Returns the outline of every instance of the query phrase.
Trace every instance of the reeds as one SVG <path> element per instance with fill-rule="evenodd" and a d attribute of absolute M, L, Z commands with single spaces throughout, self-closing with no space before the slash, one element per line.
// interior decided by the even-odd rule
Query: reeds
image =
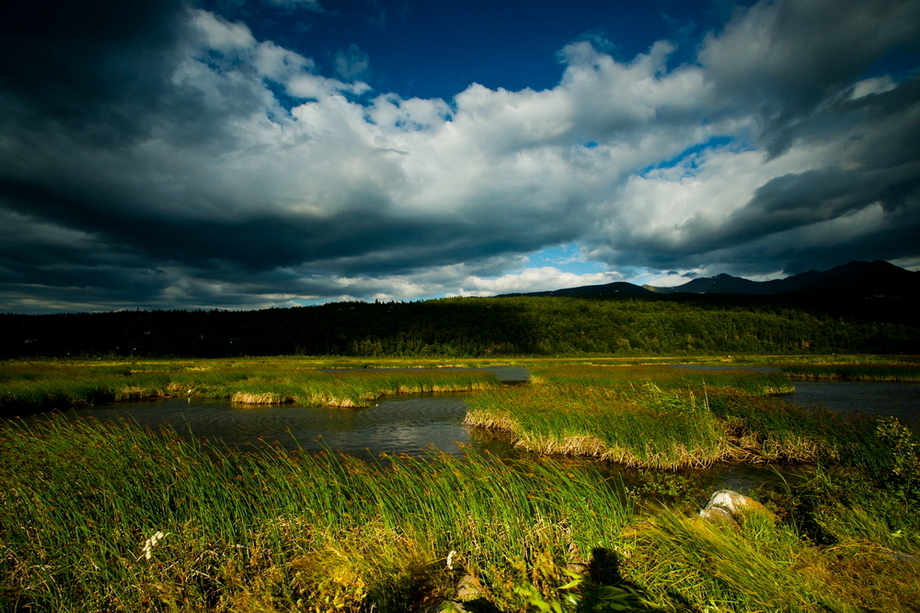
<path fill-rule="evenodd" d="M 637 553 L 630 557 L 631 571 L 646 579 L 651 598 L 669 603 L 673 607 L 682 604 L 691 610 L 736 611 L 834 611 L 854 613 L 858 610 L 845 595 L 835 593 L 837 586 L 826 564 L 826 558 L 810 550 L 794 531 L 780 524 L 776 524 L 767 516 L 752 512 L 746 516 L 740 527 L 716 525 L 700 518 L 689 518 L 665 511 L 651 520 L 638 523 L 635 528 Z"/>
<path fill-rule="evenodd" d="M 815 462 L 821 460 L 838 460 L 844 455 L 865 454 L 868 462 L 878 455 L 878 445 L 873 433 L 862 433 L 859 424 L 846 425 L 844 418 L 824 410 L 793 406 L 771 396 L 791 390 L 791 384 L 779 373 L 749 371 L 694 371 L 655 366 L 625 367 L 581 366 L 535 369 L 534 383 L 530 387 L 488 390 L 470 397 L 467 424 L 506 431 L 519 447 L 543 453 L 585 455 L 630 466 L 658 468 L 703 467 L 722 460 Z"/>
<path fill-rule="evenodd" d="M 593 548 L 610 546 L 629 516 L 620 494 L 589 467 L 562 467 L 550 462 L 507 463 L 476 454 L 465 460 L 433 453 L 428 459 L 395 458 L 376 466 L 332 455 L 308 456 L 275 450 L 245 454 L 203 447 L 195 441 L 180 441 L 169 431 L 157 437 L 126 424 L 69 423 L 55 417 L 31 428 L 5 424 L 0 435 L 0 599 L 6 610 L 55 611 L 358 611 L 407 611 L 453 597 L 461 576 L 480 587 L 483 597 L 513 611 L 522 601 L 513 588 L 529 580 L 537 558 L 561 576 L 565 564 L 589 560 Z"/>
<path fill-rule="evenodd" d="M 605 597 L 645 611 L 909 611 L 920 598 L 915 558 L 920 556 L 920 492 L 917 487 L 918 445 L 911 431 L 893 421 L 853 421 L 784 404 L 768 395 L 784 383 L 771 373 L 676 371 L 668 368 L 534 367 L 534 384 L 478 391 L 468 397 L 480 422 L 512 432 L 526 447 L 550 453 L 586 454 L 637 466 L 700 466 L 721 457 L 818 461 L 823 465 L 805 485 L 792 485 L 767 501 L 784 521 L 747 516 L 738 527 L 718 527 L 668 511 L 635 515 L 623 489 L 585 462 L 547 458 L 503 462 L 488 455 L 397 457 L 370 464 L 328 453 L 315 456 L 272 448 L 246 454 L 179 437 L 170 429 L 155 434 L 126 423 L 66 420 L 56 415 L 27 426 L 15 419 L 0 425 L 0 611 L 63 612 L 233 611 L 400 612 L 440 610 L 456 598 L 510 613 L 548 606 L 565 611 L 602 610 Z M 287 364 L 225 363 L 146 365 L 119 371 L 105 365 L 93 373 L 121 384 L 136 377 L 160 377 L 171 393 L 224 394 L 233 389 L 281 400 L 316 389 L 336 400 L 442 385 L 475 386 L 488 379 L 464 379 L 452 371 L 382 372 L 298 372 Z M 14 370 L 3 386 L 42 382 L 40 374 Z"/>
<path fill-rule="evenodd" d="M 548 604 L 573 613 L 617 598 L 639 611 L 909 611 L 920 596 L 920 580 L 910 556 L 920 555 L 917 508 L 894 492 L 875 489 L 864 476 L 846 481 L 828 473 L 791 493 L 799 506 L 833 538 L 816 548 L 796 511 L 785 514 L 786 524 L 759 513 L 745 515 L 739 527 L 716 526 L 669 511 L 633 516 L 619 489 L 585 463 L 527 460 L 509 462 L 474 453 L 465 459 L 433 453 L 426 458 L 397 457 L 375 465 L 329 454 L 313 456 L 271 449 L 255 453 L 236 453 L 179 438 L 169 429 L 157 435 L 126 424 L 66 420 L 54 417 L 26 427 L 14 421 L 0 427 L 0 610 L 43 612 L 263 611 L 420 612 L 440 609 L 456 598 L 513 613 Z"/>
<path fill-rule="evenodd" d="M 552 384 L 544 384 L 521 388 L 497 389 L 479 393 L 467 400 L 470 407 L 466 420 L 471 425 L 501 429 L 509 432 L 518 446 L 533 451 L 552 454 L 585 455 L 630 466 L 665 468 L 707 465 L 725 456 L 728 451 L 727 440 L 716 419 L 706 410 L 704 398 L 676 395 L 663 390 L 639 387 L 613 388 Z"/>

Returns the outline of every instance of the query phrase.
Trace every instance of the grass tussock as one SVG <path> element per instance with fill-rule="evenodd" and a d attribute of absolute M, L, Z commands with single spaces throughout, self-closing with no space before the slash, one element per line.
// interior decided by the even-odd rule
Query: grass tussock
<path fill-rule="evenodd" d="M 771 396 L 791 391 L 791 383 L 780 374 L 749 371 L 702 371 L 680 370 L 659 366 L 617 367 L 593 366 L 560 366 L 536 371 L 532 385 L 518 388 L 499 388 L 478 393 L 469 400 L 468 424 L 507 431 L 519 447 L 542 453 L 584 455 L 629 466 L 660 468 L 703 467 L 725 459 L 811 461 L 837 451 L 835 445 L 821 429 L 832 425 L 822 413 L 790 406 Z"/>
<path fill-rule="evenodd" d="M 773 396 L 788 391 L 792 385 L 780 373 L 745 370 L 715 371 L 678 370 L 660 366 L 618 367 L 596 366 L 561 366 L 537 370 L 531 386 L 491 389 L 471 396 L 467 424 L 504 431 L 521 448 L 542 453 L 588 456 L 633 467 L 674 469 L 688 467 L 704 467 L 720 461 L 809 463 L 826 462 L 855 464 L 882 470 L 890 460 L 885 447 L 890 447 L 877 430 L 875 420 L 863 417 L 851 418 L 825 409 L 792 405 Z"/>
<path fill-rule="evenodd" d="M 822 557 L 809 551 L 806 545 L 792 529 L 774 523 L 767 515 L 749 513 L 739 528 L 714 524 L 697 517 L 686 517 L 663 511 L 653 519 L 635 527 L 635 552 L 630 558 L 630 571 L 642 577 L 652 600 L 673 605 L 678 602 L 715 611 L 858 611 L 846 599 L 837 597 L 829 587 L 833 578 Z"/>

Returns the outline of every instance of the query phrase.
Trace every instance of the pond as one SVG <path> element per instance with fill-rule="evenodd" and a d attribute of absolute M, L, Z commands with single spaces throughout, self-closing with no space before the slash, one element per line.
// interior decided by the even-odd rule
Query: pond
<path fill-rule="evenodd" d="M 245 450 L 275 444 L 290 449 L 300 448 L 315 452 L 330 450 L 368 460 L 387 454 L 423 455 L 433 448 L 460 457 L 470 450 L 510 458 L 522 458 L 536 455 L 515 448 L 499 435 L 463 425 L 467 407 L 461 396 L 445 394 L 426 394 L 383 398 L 373 407 L 362 409 L 308 407 L 291 405 L 258 407 L 233 404 L 226 400 L 169 399 L 119 404 L 69 411 L 61 414 L 69 419 L 127 420 L 154 429 L 168 425 L 182 436 L 205 438 Z M 766 465 L 718 464 L 705 470 L 689 469 L 674 472 L 668 471 L 627 469 L 582 458 L 559 458 L 574 469 L 587 463 L 599 468 L 603 475 L 622 487 L 643 490 L 639 497 L 647 497 L 677 481 L 685 486 L 691 482 L 701 493 L 700 504 L 714 490 L 725 488 L 751 492 L 766 483 L 789 477 L 788 473 Z M 27 419 L 43 419 L 41 415 Z"/>
<path fill-rule="evenodd" d="M 908 383 L 886 382 L 878 382 L 796 381 L 794 393 L 782 396 L 785 401 L 805 406 L 814 405 L 821 405 L 831 410 L 847 413 L 864 413 L 870 415 L 893 416 L 905 423 L 917 422 L 920 417 L 920 385 Z"/>
<path fill-rule="evenodd" d="M 382 454 L 422 455 L 434 448 L 460 457 L 469 450 L 486 451 L 502 457 L 524 457 L 529 455 L 516 449 L 501 437 L 462 425 L 467 409 L 462 395 L 426 394 L 384 398 L 371 408 L 353 409 L 295 406 L 257 406 L 235 405 L 226 400 L 206 400 L 178 398 L 136 403 L 115 404 L 63 413 L 68 418 L 125 419 L 155 429 L 168 424 L 182 436 L 207 438 L 244 450 L 274 444 L 290 449 L 302 448 L 311 451 L 330 450 L 366 459 L 377 458 Z M 786 401 L 804 405 L 821 404 L 831 409 L 897 416 L 907 422 L 920 416 L 920 386 L 896 383 L 796 382 L 796 393 L 783 396 Z M 704 470 L 687 470 L 671 473 L 675 478 L 692 481 L 705 496 L 722 487 L 750 493 L 767 483 L 797 478 L 802 468 L 743 464 L 720 464 Z M 647 487 L 650 480 L 655 487 L 667 489 L 668 471 L 639 471 L 604 465 L 599 467 L 604 475 L 630 489 Z M 594 462 L 582 459 L 559 459 L 576 466 Z M 516 380 L 520 372 L 508 372 Z"/>
<path fill-rule="evenodd" d="M 432 447 L 453 455 L 462 455 L 464 446 L 505 454 L 511 449 L 507 443 L 471 435 L 470 428 L 462 424 L 467 408 L 462 399 L 454 395 L 425 394 L 380 399 L 374 407 L 360 409 L 296 406 L 256 406 L 232 404 L 228 400 L 166 399 L 147 402 L 115 404 L 66 412 L 67 418 L 125 419 L 155 429 L 168 424 L 181 435 L 207 438 L 240 448 L 276 444 L 289 449 L 301 448 L 311 451 L 331 450 L 360 457 L 377 456 L 381 454 L 421 454 Z"/>

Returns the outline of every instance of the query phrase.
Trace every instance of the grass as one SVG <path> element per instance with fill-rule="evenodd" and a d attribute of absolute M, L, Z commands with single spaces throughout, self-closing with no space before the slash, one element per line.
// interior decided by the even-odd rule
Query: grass
<path fill-rule="evenodd" d="M 792 406 L 772 397 L 790 385 L 781 373 L 678 370 L 664 367 L 531 362 L 532 383 L 516 387 L 487 387 L 469 395 L 472 417 L 511 432 L 523 447 L 553 454 L 588 455 L 640 467 L 703 466 L 722 459 L 808 463 L 808 475 L 755 493 L 773 513 L 748 513 L 737 526 L 709 524 L 687 511 L 688 501 L 675 500 L 670 508 L 639 507 L 622 484 L 589 462 L 551 456 L 508 461 L 473 453 L 464 459 L 433 452 L 425 458 L 395 457 L 373 464 L 331 454 L 311 455 L 271 448 L 245 454 L 179 437 L 169 429 L 156 434 L 125 423 L 66 420 L 56 415 L 27 426 L 17 419 L 0 423 L 0 612 L 307 611 L 392 612 L 449 610 L 453 599 L 469 601 L 467 611 L 644 611 L 648 612 L 915 611 L 920 593 L 920 443 L 911 431 L 892 418 L 845 420 L 829 412 Z M 0 389 L 52 389 L 73 394 L 59 380 L 99 390 L 110 380 L 123 387 L 228 397 L 234 393 L 269 394 L 273 403 L 313 392 L 337 399 L 441 385 L 472 385 L 456 371 L 421 368 L 411 372 L 320 370 L 314 360 L 119 363 L 115 364 L 7 364 L 0 368 Z M 646 470 L 645 489 L 697 493 L 678 473 Z"/>
<path fill-rule="evenodd" d="M 779 373 L 766 373 L 747 370 L 707 371 L 679 370 L 661 366 L 623 367 L 589 366 L 560 366 L 535 370 L 532 386 L 519 388 L 495 388 L 470 397 L 467 424 L 507 431 L 521 448 L 544 453 L 585 455 L 630 466 L 671 469 L 690 466 L 707 466 L 722 460 L 741 459 L 752 461 L 811 461 L 838 453 L 848 441 L 837 440 L 838 416 L 823 411 L 791 406 L 771 396 L 792 391 L 791 383 Z"/>
<path fill-rule="evenodd" d="M 428 368 L 350 371 L 319 369 L 327 364 L 300 360 L 200 360 L 196 361 L 136 362 L 115 364 L 84 362 L 62 363 L 49 362 L 27 363 L 9 363 L 0 365 L 0 415 L 8 417 L 57 409 L 64 409 L 168 396 L 226 398 L 245 404 L 280 404 L 294 402 L 310 405 L 351 407 L 368 406 L 382 396 L 402 393 L 459 392 L 486 388 L 496 384 L 492 374 L 479 371 Z"/>
<path fill-rule="evenodd" d="M 540 385 L 523 388 L 501 389 L 479 394 L 469 399 L 470 410 L 466 421 L 471 425 L 507 431 L 518 446 L 531 451 L 552 454 L 585 455 L 630 466 L 668 468 L 690 465 L 707 465 L 727 455 L 727 440 L 715 419 L 706 411 L 702 397 L 696 404 L 662 391 L 621 390 L 598 387 L 577 388 L 565 385 Z"/>
<path fill-rule="evenodd" d="M 920 382 L 920 364 L 899 364 L 895 363 L 877 364 L 858 364 L 839 363 L 835 364 L 807 365 L 788 365 L 783 367 L 783 373 L 796 380 L 869 381 L 908 382 Z"/>
<path fill-rule="evenodd" d="M 712 524 L 668 510 L 633 516 L 631 503 L 591 465 L 551 460 L 500 461 L 487 455 L 471 455 L 465 460 L 434 453 L 426 459 L 401 457 L 376 465 L 328 454 L 314 456 L 275 449 L 243 454 L 179 439 L 169 429 L 157 436 L 124 423 L 68 422 L 56 416 L 28 428 L 13 420 L 0 428 L 0 611 L 151 611 L 367 611 L 396 612 L 446 610 L 462 589 L 486 611 L 604 610 L 605 603 L 622 603 L 634 611 L 909 611 L 920 598 L 919 565 L 898 556 L 920 556 L 920 499 L 885 480 L 877 481 L 855 467 L 817 471 L 812 480 L 768 493 L 764 500 L 781 519 L 755 512 L 744 516 L 740 528 Z"/>
<path fill-rule="evenodd" d="M 404 611 L 451 597 L 461 576 L 468 574 L 487 598 L 503 607 L 519 607 L 522 599 L 513 588 L 541 573 L 561 574 L 566 562 L 589 558 L 593 548 L 609 546 L 629 515 L 621 496 L 590 468 L 575 470 L 551 462 L 503 463 L 487 456 L 473 456 L 466 461 L 439 454 L 428 459 L 394 458 L 388 466 L 374 466 L 332 455 L 314 456 L 272 451 L 255 454 L 235 454 L 166 436 L 152 436 L 126 424 L 69 423 L 53 418 L 30 430 L 14 424 L 2 426 L 0 449 L 0 603 L 3 610 L 66 611 L 295 611 L 371 610 Z"/>

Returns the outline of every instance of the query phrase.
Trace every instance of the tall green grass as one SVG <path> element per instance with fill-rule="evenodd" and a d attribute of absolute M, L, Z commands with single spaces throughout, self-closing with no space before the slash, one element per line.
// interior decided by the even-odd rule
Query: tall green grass
<path fill-rule="evenodd" d="M 0 609 L 14 611 L 358 611 L 406 611 L 452 597 L 462 575 L 479 587 L 482 597 L 513 610 L 523 602 L 514 589 L 537 573 L 562 575 L 565 563 L 589 560 L 593 548 L 609 547 L 629 516 L 622 497 L 591 468 L 563 468 L 551 462 L 505 463 L 487 456 L 471 456 L 465 461 L 441 454 L 426 459 L 394 458 L 386 465 L 374 466 L 328 454 L 319 456 L 291 454 L 279 450 L 244 454 L 203 447 L 198 442 L 148 434 L 128 425 L 50 419 L 28 429 L 14 423 L 0 426 Z"/>
<path fill-rule="evenodd" d="M 508 432 L 519 447 L 539 452 L 590 456 L 631 466 L 661 468 L 704 466 L 723 460 L 807 462 L 827 461 L 857 464 L 873 470 L 883 470 L 889 460 L 883 444 L 876 435 L 874 421 L 851 420 L 826 410 L 794 406 L 772 396 L 791 391 L 791 384 L 779 373 L 749 371 L 705 371 L 679 370 L 657 366 L 626 367 L 564 366 L 536 370 L 532 386 L 484 391 L 469 398 L 468 424 Z"/>
<path fill-rule="evenodd" d="M 272 449 L 247 454 L 180 438 L 170 429 L 156 435 L 125 423 L 70 422 L 56 415 L 27 426 L 16 420 L 0 423 L 0 612 L 285 611 L 433 611 L 447 606 L 450 599 L 477 599 L 480 610 L 581 612 L 619 603 L 644 611 L 909 611 L 920 598 L 920 573 L 907 556 L 920 556 L 920 447 L 913 433 L 894 420 L 847 421 L 830 413 L 791 406 L 769 396 L 786 383 L 777 373 L 682 371 L 657 367 L 536 366 L 532 385 L 476 391 L 468 397 L 483 419 L 510 431 L 529 448 L 552 453 L 584 453 L 639 466 L 704 465 L 719 458 L 819 462 L 811 480 L 763 495 L 780 519 L 747 515 L 737 527 L 713 525 L 669 511 L 635 514 L 620 487 L 583 462 L 549 458 L 502 461 L 487 455 L 398 457 L 372 464 L 327 453 L 315 456 Z M 306 385 L 287 361 L 95 365 L 99 380 L 164 376 L 181 393 L 221 394 L 271 382 L 270 393 L 303 393 Z M 323 393 L 344 395 L 440 384 L 442 372 L 418 371 L 405 380 L 402 372 L 309 372 Z M 2 370 L 4 387 L 44 381 L 41 373 L 17 368 Z M 48 365 L 58 378 L 72 372 L 72 365 Z"/>
<path fill-rule="evenodd" d="M 841 587 L 828 568 L 828 558 L 814 551 L 789 527 L 774 523 L 770 517 L 753 511 L 746 515 L 740 527 L 717 525 L 699 518 L 691 518 L 664 511 L 651 520 L 639 523 L 633 528 L 636 539 L 626 575 L 642 578 L 651 599 L 670 605 L 667 610 L 750 611 L 829 611 L 855 613 L 860 610 L 852 604 L 851 594 L 840 593 Z"/>
<path fill-rule="evenodd" d="M 728 441 L 717 420 L 706 408 L 704 399 L 670 393 L 666 390 L 646 388 L 629 388 L 622 389 L 587 386 L 546 384 L 527 387 L 493 390 L 476 394 L 467 401 L 470 407 L 466 420 L 468 424 L 507 431 L 518 446 L 536 452 L 554 454 L 585 455 L 630 466 L 665 468 L 708 465 L 726 456 L 728 452 Z"/>
<path fill-rule="evenodd" d="M 41 612 L 278 611 L 406 612 L 442 610 L 452 599 L 475 600 L 483 611 L 529 612 L 547 606 L 574 613 L 619 602 L 641 611 L 909 611 L 920 596 L 916 563 L 895 557 L 920 554 L 917 506 L 891 489 L 878 489 L 865 477 L 824 473 L 802 486 L 790 486 L 786 509 L 806 503 L 808 517 L 834 538 L 815 547 L 801 512 L 780 513 L 782 522 L 760 513 L 745 515 L 739 527 L 713 525 L 669 511 L 632 516 L 630 502 L 591 466 L 548 459 L 507 462 L 474 453 L 465 460 L 436 453 L 425 459 L 398 457 L 375 465 L 328 454 L 313 456 L 272 449 L 256 453 L 236 453 L 177 438 L 169 429 L 156 436 L 127 424 L 51 419 L 26 427 L 15 421 L 0 425 L 0 610 Z"/>

